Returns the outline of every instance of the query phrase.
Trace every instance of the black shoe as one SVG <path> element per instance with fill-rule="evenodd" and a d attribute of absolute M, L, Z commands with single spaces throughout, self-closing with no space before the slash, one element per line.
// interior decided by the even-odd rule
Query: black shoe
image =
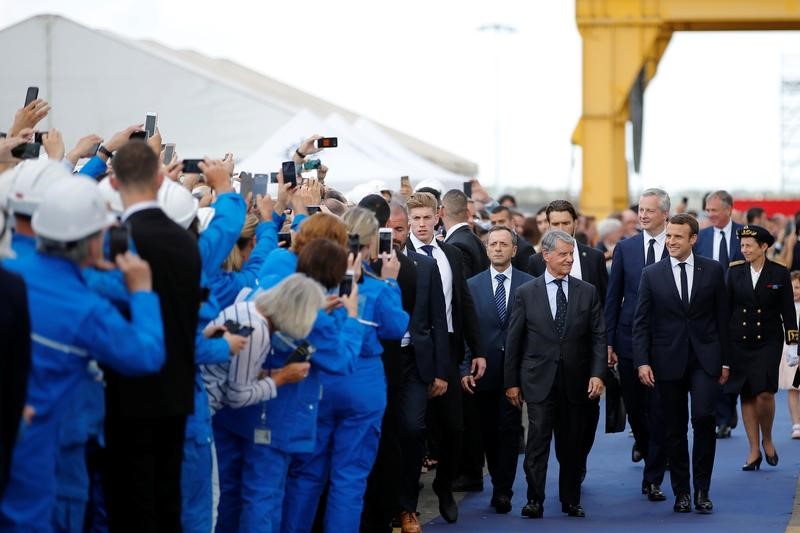
<path fill-rule="evenodd" d="M 575 517 L 584 518 L 586 515 L 584 510 L 580 504 L 562 504 L 562 512 L 566 514 L 571 517 Z"/>
<path fill-rule="evenodd" d="M 449 523 L 455 523 L 458 518 L 458 507 L 454 499 L 452 491 L 448 490 L 443 491 L 435 491 L 439 501 L 439 511 L 441 516 Z"/>
<path fill-rule="evenodd" d="M 484 488 L 482 479 L 472 480 L 467 478 L 463 476 L 459 476 L 452 484 L 452 492 L 482 492 Z"/>
<path fill-rule="evenodd" d="M 720 425 L 716 433 L 716 437 L 717 439 L 721 439 L 730 438 L 731 434 L 731 428 L 727 425 Z"/>
<path fill-rule="evenodd" d="M 650 483 L 643 479 L 641 488 L 641 492 L 643 495 L 647 495 L 648 494 L 649 484 Z"/>
<path fill-rule="evenodd" d="M 766 449 L 764 449 L 764 453 L 766 462 L 771 466 L 777 466 L 779 459 L 777 452 L 777 450 L 775 450 L 775 455 L 771 456 L 766 453 Z M 763 442 L 762 445 L 763 447 Z"/>
<path fill-rule="evenodd" d="M 708 490 L 696 490 L 694 498 L 695 510 L 702 514 L 708 514 L 712 513 L 713 509 L 713 504 L 709 497 Z"/>
<path fill-rule="evenodd" d="M 631 454 L 631 458 L 632 462 L 637 463 L 643 460 L 643 456 L 636 443 L 634 443 L 632 449 Z"/>
<path fill-rule="evenodd" d="M 655 483 L 647 483 L 646 492 L 649 501 L 655 502 L 662 501 L 666 501 L 666 495 L 662 490 L 659 484 Z"/>
<path fill-rule="evenodd" d="M 683 494 L 677 494 L 673 508 L 674 512 L 679 513 L 691 513 L 691 501 L 689 493 L 685 493 Z"/>
<path fill-rule="evenodd" d="M 506 495 L 501 494 L 493 497 L 490 504 L 493 508 L 494 507 L 497 514 L 505 514 L 510 512 L 512 508 L 511 502 L 510 498 Z"/>
<path fill-rule="evenodd" d="M 522 508 L 521 512 L 521 516 L 529 518 L 539 518 L 539 519 L 543 517 L 543 507 L 541 503 L 535 500 L 529 500 L 527 504 Z"/>
<path fill-rule="evenodd" d="M 758 458 L 754 461 L 750 463 L 746 463 L 742 468 L 743 471 L 751 471 L 760 470 L 760 468 L 762 461 L 762 456 L 759 452 L 759 454 Z"/>

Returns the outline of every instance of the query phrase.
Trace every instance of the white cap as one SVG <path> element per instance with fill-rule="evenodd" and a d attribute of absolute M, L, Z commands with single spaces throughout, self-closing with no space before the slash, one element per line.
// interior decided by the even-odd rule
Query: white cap
<path fill-rule="evenodd" d="M 202 207 L 197 210 L 198 228 L 198 232 L 202 233 L 206 230 L 213 219 L 215 214 L 215 209 L 211 207 Z"/>
<path fill-rule="evenodd" d="M 47 159 L 35 159 L 23 161 L 13 169 L 14 178 L 8 196 L 8 208 L 16 214 L 32 216 L 42 200 L 46 192 L 58 181 L 66 178 L 73 179 L 68 170 L 59 162 L 51 161 Z"/>
<path fill-rule="evenodd" d="M 421 188 L 427 187 L 436 190 L 441 194 L 446 191 L 444 184 L 440 181 L 436 179 L 425 179 L 417 184 L 414 190 L 415 194 Z"/>
<path fill-rule="evenodd" d="M 381 195 L 381 192 L 385 190 L 389 190 L 384 181 L 376 180 L 370 180 L 370 181 L 363 183 L 357 185 L 345 195 L 350 203 L 357 204 L 365 197 L 371 194 Z"/>
<path fill-rule="evenodd" d="M 164 179 L 163 183 L 158 192 L 158 203 L 167 216 L 185 229 L 189 228 L 197 213 L 199 203 L 186 188 L 176 183 L 169 179 Z"/>
<path fill-rule="evenodd" d="M 110 210 L 115 214 L 120 215 L 124 212 L 124 208 L 120 193 L 112 187 L 110 177 L 107 176 L 98 183 L 98 189 L 103 196 Z"/>
<path fill-rule="evenodd" d="M 32 218 L 32 227 L 37 236 L 60 242 L 72 242 L 80 240 L 100 231 L 115 223 L 117 218 L 109 214 L 103 197 L 95 183 L 88 178 L 77 177 L 58 181 L 44 193 L 38 208 Z"/>

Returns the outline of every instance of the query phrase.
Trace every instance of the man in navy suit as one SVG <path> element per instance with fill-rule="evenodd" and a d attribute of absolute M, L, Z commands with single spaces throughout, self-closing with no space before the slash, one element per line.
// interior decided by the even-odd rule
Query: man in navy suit
<path fill-rule="evenodd" d="M 723 270 L 718 262 L 693 254 L 692 247 L 697 242 L 698 222 L 690 215 L 680 214 L 671 217 L 667 226 L 666 244 L 670 257 L 645 268 L 642 273 L 633 326 L 633 353 L 640 380 L 646 386 L 656 388 L 663 409 L 665 430 L 664 449 L 670 465 L 670 478 L 675 497 L 674 512 L 691 512 L 689 456 L 687 433 L 688 414 L 687 395 L 691 392 L 691 418 L 694 436 L 692 462 L 695 510 L 702 513 L 711 513 L 713 508 L 709 493 L 716 446 L 714 412 L 715 396 L 719 384 L 724 384 L 729 376 L 728 356 L 730 349 L 728 328 L 729 308 Z"/>
<path fill-rule="evenodd" d="M 740 243 L 737 231 L 743 226 L 732 221 L 731 216 L 733 205 L 733 197 L 726 191 L 721 190 L 710 193 L 706 198 L 705 210 L 711 226 L 700 231 L 694 249 L 696 254 L 719 262 L 726 273 L 731 262 L 744 259 L 740 247 Z M 730 438 L 731 430 L 736 427 L 738 420 L 736 412 L 737 394 L 725 394 L 720 386 L 717 396 L 716 412 L 717 438 Z"/>
<path fill-rule="evenodd" d="M 646 189 L 639 198 L 638 219 L 643 232 L 618 242 L 614 250 L 605 303 L 605 317 L 607 332 L 609 365 L 617 364 L 621 383 L 624 402 L 635 440 L 632 451 L 632 460 L 639 463 L 644 457 L 645 465 L 643 474 L 642 491 L 650 501 L 664 501 L 666 497 L 660 487 L 664 477 L 665 465 L 662 443 L 661 418 L 654 392 L 639 381 L 638 374 L 633 362 L 632 327 L 642 269 L 669 256 L 665 245 L 666 225 L 670 210 L 670 199 L 667 193 L 660 189 Z"/>
<path fill-rule="evenodd" d="M 485 456 L 494 489 L 491 504 L 499 515 L 511 511 L 512 488 L 517 467 L 521 422 L 521 412 L 505 399 L 503 380 L 506 338 L 516 290 L 521 285 L 533 279 L 530 275 L 511 266 L 517 251 L 517 235 L 507 226 L 494 226 L 488 231 L 487 254 L 492 266 L 467 280 L 480 322 L 480 336 L 483 340 L 486 351 L 486 370 L 482 379 L 477 382 L 471 372 L 471 354 L 468 350 L 461 367 L 462 387 L 466 394 L 474 395 L 480 436 L 477 456 L 472 461 L 482 465 Z"/>

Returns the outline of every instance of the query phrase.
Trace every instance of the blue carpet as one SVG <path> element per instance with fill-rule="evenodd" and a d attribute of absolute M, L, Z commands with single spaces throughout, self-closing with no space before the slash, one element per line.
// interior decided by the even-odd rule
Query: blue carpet
<path fill-rule="evenodd" d="M 633 439 L 627 433 L 604 435 L 603 422 L 604 405 L 601 405 L 601 421 L 594 447 L 589 457 L 588 474 L 583 486 L 582 504 L 588 516 L 584 519 L 570 518 L 562 513 L 558 499 L 557 462 L 552 451 L 548 467 L 547 492 L 543 520 L 522 519 L 519 512 L 526 502 L 526 483 L 520 455 L 511 513 L 498 516 L 489 505 L 491 494 L 491 482 L 488 476 L 484 479 L 484 493 L 470 493 L 459 503 L 459 518 L 457 524 L 449 525 L 439 516 L 424 526 L 425 533 L 462 531 L 495 533 L 525 531 L 627 531 L 646 530 L 651 532 L 680 530 L 685 533 L 696 531 L 743 531 L 773 532 L 784 531 L 790 519 L 800 461 L 797 451 L 800 447 L 800 441 L 792 441 L 790 437 L 791 428 L 785 391 L 780 391 L 776 398 L 776 415 L 774 440 L 780 459 L 778 467 L 770 467 L 764 462 L 760 472 L 741 472 L 748 450 L 746 438 L 741 422 L 730 439 L 718 440 L 710 494 L 714 503 L 714 513 L 710 515 L 678 514 L 672 511 L 673 497 L 667 473 L 662 487 L 669 498 L 664 502 L 650 502 L 640 492 L 643 463 L 635 464 L 629 459 Z"/>

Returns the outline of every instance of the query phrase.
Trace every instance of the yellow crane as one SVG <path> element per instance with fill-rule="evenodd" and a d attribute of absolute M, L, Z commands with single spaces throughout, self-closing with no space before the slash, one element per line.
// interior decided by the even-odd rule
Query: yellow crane
<path fill-rule="evenodd" d="M 800 30 L 800 0 L 576 0 L 576 21 L 582 40 L 583 61 L 582 70 L 583 81 L 582 116 L 573 133 L 572 142 L 582 147 L 582 186 L 580 204 L 582 212 L 600 217 L 629 206 L 627 165 L 625 154 L 625 124 L 633 115 L 640 115 L 644 87 L 655 74 L 658 63 L 667 47 L 673 32 L 684 31 Z M 634 146 L 637 151 L 641 141 L 641 122 L 634 121 Z"/>

